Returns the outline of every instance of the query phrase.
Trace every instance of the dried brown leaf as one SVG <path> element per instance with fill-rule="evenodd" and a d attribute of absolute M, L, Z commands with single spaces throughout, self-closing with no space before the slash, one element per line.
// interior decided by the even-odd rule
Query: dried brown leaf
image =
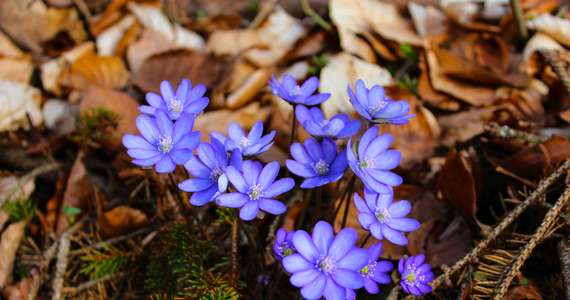
<path fill-rule="evenodd" d="M 562 18 L 548 14 L 543 14 L 533 19 L 528 21 L 528 27 L 548 35 L 567 47 L 570 47 L 570 20 Z"/>
<path fill-rule="evenodd" d="M 229 109 L 236 109 L 241 107 L 251 102 L 254 98 L 261 90 L 265 88 L 271 76 L 271 71 L 268 69 L 258 69 L 246 79 L 240 87 L 229 95 L 226 100 L 226 104 Z"/>
<path fill-rule="evenodd" d="M 42 100 L 40 90 L 30 86 L 14 81 L 0 80 L 0 132 L 5 131 L 12 131 L 21 128 L 29 128 L 30 122 L 32 126 L 39 126 L 43 121 L 43 119 L 40 107 Z"/>
<path fill-rule="evenodd" d="M 102 237 L 109 238 L 125 234 L 142 227 L 148 223 L 147 216 L 141 211 L 137 209 L 126 206 L 118 206 L 98 216 L 99 229 Z"/>
<path fill-rule="evenodd" d="M 470 220 L 474 218 L 476 211 L 477 193 L 476 178 L 473 170 L 474 166 L 469 155 L 466 151 L 457 152 L 452 151 L 447 155 L 445 163 L 439 175 L 439 187 L 442 192 L 443 198 L 455 207 L 466 219 Z"/>
<path fill-rule="evenodd" d="M 64 212 L 64 207 L 68 206 L 69 207 L 80 208 L 83 213 L 90 207 L 93 199 L 94 188 L 90 180 L 83 161 L 85 155 L 84 155 L 83 151 L 79 151 L 68 176 L 65 189 L 58 209 L 59 213 L 55 225 L 55 231 L 59 234 L 69 227 L 70 216 L 67 216 Z"/>
<path fill-rule="evenodd" d="M 230 123 L 235 122 L 241 125 L 245 129 L 251 128 L 255 122 L 259 120 L 264 121 L 268 118 L 271 110 L 269 107 L 260 107 L 259 102 L 254 102 L 238 110 L 233 111 L 224 109 L 204 113 L 198 118 L 196 118 L 195 125 L 195 130 L 201 131 L 202 139 L 207 140 L 211 131 L 217 131 L 225 134 Z"/>
<path fill-rule="evenodd" d="M 14 223 L 7 227 L 7 228 L 2 234 L 0 238 L 0 290 L 7 286 L 11 282 L 12 278 L 12 271 L 16 255 L 17 250 L 24 236 L 27 221 L 19 221 L 21 222 Z"/>
<path fill-rule="evenodd" d="M 90 52 L 88 52 L 75 61 L 67 71 L 62 74 L 61 82 L 65 85 L 73 88 L 82 90 L 87 88 L 92 85 L 103 88 L 123 88 L 126 84 L 129 78 L 129 73 L 124 64 L 121 58 L 114 56 L 99 56 Z"/>

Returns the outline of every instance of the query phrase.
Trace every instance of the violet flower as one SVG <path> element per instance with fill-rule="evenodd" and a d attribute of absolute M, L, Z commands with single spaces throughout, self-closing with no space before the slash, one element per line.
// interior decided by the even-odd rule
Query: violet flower
<path fill-rule="evenodd" d="M 347 114 L 338 114 L 334 116 L 329 120 L 325 119 L 324 115 L 320 109 L 316 107 L 308 108 L 302 105 L 297 105 L 295 112 L 297 119 L 306 131 L 313 136 L 318 137 L 347 138 L 352 136 L 357 133 L 360 127 L 360 122 L 357 120 L 350 120 Z"/>
<path fill-rule="evenodd" d="M 274 130 L 262 137 L 263 129 L 263 124 L 261 121 L 257 121 L 247 135 L 245 133 L 243 129 L 236 123 L 231 123 L 228 128 L 228 132 L 229 138 L 218 132 L 212 132 L 212 136 L 223 144 L 224 144 L 227 150 L 231 151 L 236 148 L 240 150 L 244 156 L 256 156 L 268 150 L 273 144 L 273 139 L 276 133 Z"/>
<path fill-rule="evenodd" d="M 406 293 L 416 296 L 420 296 L 431 292 L 432 288 L 429 284 L 433 279 L 433 274 L 431 270 L 431 266 L 425 262 L 425 255 L 419 254 L 420 255 L 410 257 L 406 259 L 403 257 L 399 260 L 398 270 L 402 278 L 400 284 Z"/>
<path fill-rule="evenodd" d="M 217 141 L 212 139 L 211 143 L 202 143 L 198 146 L 197 155 L 192 155 L 184 166 L 193 177 L 178 184 L 179 189 L 188 192 L 194 192 L 189 201 L 192 205 L 201 206 L 213 200 L 227 190 L 228 183 L 228 179 L 225 173 L 227 167 L 231 165 L 236 168 L 240 169 L 242 164 L 242 156 L 238 149 L 233 151 L 229 158 L 224 146 Z"/>
<path fill-rule="evenodd" d="M 163 81 L 160 86 L 161 95 L 151 92 L 146 94 L 146 100 L 151 105 L 144 105 L 139 107 L 139 110 L 143 113 L 153 115 L 155 114 L 156 110 L 162 110 L 166 112 L 172 120 L 176 120 L 181 116 L 185 114 L 198 114 L 202 112 L 209 103 L 209 99 L 205 96 L 206 88 L 202 83 L 192 87 L 191 81 L 187 79 L 183 79 L 179 85 L 175 93 L 171 85 L 168 81 Z"/>
<path fill-rule="evenodd" d="M 294 187 L 294 181 L 290 178 L 286 178 L 275 180 L 278 174 L 280 166 L 278 162 L 272 162 L 263 167 L 261 163 L 252 161 L 244 161 L 242 172 L 231 166 L 226 169 L 226 173 L 230 181 L 237 191 L 219 196 L 216 201 L 219 205 L 234 208 L 240 208 L 240 218 L 246 221 L 252 220 L 258 213 L 261 210 L 271 214 L 278 215 L 286 212 L 286 206 L 281 202 L 273 198 L 290 190 Z"/>
<path fill-rule="evenodd" d="M 389 273 L 393 268 L 393 266 L 391 262 L 383 260 L 378 260 L 382 251 L 382 243 L 377 243 L 367 248 L 368 254 L 368 264 L 359 271 L 359 272 L 364 279 L 364 286 L 367 292 L 371 294 L 375 294 L 379 293 L 379 289 L 378 284 L 389 284 L 391 280 Z"/>
<path fill-rule="evenodd" d="M 319 79 L 315 76 L 311 77 L 305 81 L 302 85 L 297 85 L 295 78 L 290 75 L 286 74 L 282 76 L 282 81 L 279 82 L 274 75 L 269 83 L 273 94 L 293 104 L 301 104 L 309 106 L 317 105 L 325 101 L 330 97 L 330 93 L 318 93 L 313 96 L 319 85 Z"/>
<path fill-rule="evenodd" d="M 406 101 L 395 101 L 387 97 L 385 94 L 384 88 L 378 85 L 374 85 L 371 89 L 366 88 L 365 83 L 361 80 L 357 80 L 354 93 L 350 87 L 348 87 L 348 93 L 350 101 L 355 109 L 361 116 L 370 121 L 377 123 L 387 123 L 399 125 L 408 123 L 410 118 L 416 116 L 408 114 L 410 111 L 410 104 Z"/>
<path fill-rule="evenodd" d="M 359 212 L 358 217 L 359 222 L 365 229 L 370 231 L 375 238 L 381 240 L 385 238 L 391 242 L 398 245 L 406 245 L 408 240 L 402 232 L 410 232 L 419 228 L 420 224 L 417 220 L 405 217 L 411 210 L 411 204 L 405 200 L 401 200 L 392 204 L 393 193 L 378 194 L 365 189 L 364 194 L 364 201 L 356 192 L 354 195 L 355 204 Z"/>
<path fill-rule="evenodd" d="M 324 221 L 319 221 L 315 226 L 311 236 L 304 230 L 297 230 L 293 237 L 293 243 L 298 253 L 285 257 L 282 262 L 284 269 L 292 274 L 290 280 L 291 284 L 301 288 L 301 295 L 306 299 L 317 299 L 321 297 L 330 300 L 335 299 L 344 300 L 346 296 L 346 289 L 358 289 L 362 287 L 364 282 L 358 271 L 367 264 L 368 255 L 366 250 L 355 247 L 357 232 L 351 228 L 343 228 L 335 238 L 332 226 Z"/>
<path fill-rule="evenodd" d="M 285 257 L 296 253 L 296 249 L 293 245 L 293 239 L 294 231 L 287 231 L 283 228 L 280 228 L 276 234 L 275 241 L 273 246 L 273 250 L 275 258 L 280 261 Z"/>
<path fill-rule="evenodd" d="M 345 151 L 341 151 L 337 156 L 337 148 L 335 142 L 329 138 L 323 139 L 320 144 L 314 138 L 310 138 L 305 141 L 304 146 L 299 143 L 294 143 L 291 147 L 291 154 L 295 160 L 286 160 L 287 168 L 293 173 L 306 179 L 301 185 L 302 188 L 312 188 L 324 185 L 336 181 L 342 177 L 347 166 L 347 163 Z"/>
<path fill-rule="evenodd" d="M 363 182 L 366 187 L 371 190 L 378 193 L 387 193 L 391 192 L 391 187 L 402 184 L 402 178 L 391 170 L 399 165 L 401 158 L 400 152 L 393 149 L 387 150 L 393 141 L 393 137 L 388 134 L 383 134 L 378 136 L 378 128 L 374 125 L 364 133 L 356 147 L 353 147 L 351 139 L 349 140 L 347 154 L 349 165 L 354 172 Z"/>
<path fill-rule="evenodd" d="M 137 165 L 144 167 L 150 167 L 154 165 L 157 173 L 169 173 L 175 170 L 176 165 L 184 164 L 192 155 L 192 150 L 198 146 L 200 137 L 200 133 L 192 130 L 194 118 L 190 115 L 179 118 L 174 124 L 168 116 L 162 111 L 157 111 L 154 118 L 148 115 L 139 115 L 136 120 L 136 125 L 141 135 L 134 135 L 128 134 L 124 135 L 122 141 L 124 146 L 128 149 L 127 153 L 134 159 L 132 162 Z"/>

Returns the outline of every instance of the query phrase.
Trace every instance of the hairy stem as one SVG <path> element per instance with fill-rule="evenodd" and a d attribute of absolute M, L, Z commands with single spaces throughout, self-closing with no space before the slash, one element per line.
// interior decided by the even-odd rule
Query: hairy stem
<path fill-rule="evenodd" d="M 231 242 L 232 242 L 231 247 L 232 245 L 231 252 L 231 262 L 232 276 L 236 282 L 239 277 L 239 239 L 239 218 L 236 212 L 232 225 Z"/>

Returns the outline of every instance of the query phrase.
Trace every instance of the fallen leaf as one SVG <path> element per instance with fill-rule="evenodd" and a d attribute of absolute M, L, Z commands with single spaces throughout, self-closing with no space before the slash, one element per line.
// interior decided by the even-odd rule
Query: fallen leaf
<path fill-rule="evenodd" d="M 147 224 L 148 221 L 146 216 L 142 211 L 126 206 L 118 206 L 98 216 L 99 230 L 103 238 L 109 238 L 122 235 L 133 231 L 142 227 Z"/>
<path fill-rule="evenodd" d="M 100 56 L 91 52 L 87 52 L 71 64 L 70 68 L 63 72 L 60 82 L 64 85 L 72 88 L 82 90 L 87 88 L 92 85 L 104 88 L 123 88 L 126 84 L 129 78 L 129 73 L 124 64 L 121 58 L 114 56 Z"/>
<path fill-rule="evenodd" d="M 386 90 L 387 95 L 393 99 L 409 101 L 411 108 L 410 114 L 416 114 L 410 123 L 403 125 L 384 125 L 380 126 L 380 131 L 388 133 L 394 136 L 394 142 L 392 146 L 402 154 L 402 159 L 399 165 L 404 168 L 410 168 L 430 157 L 434 154 L 435 149 L 439 144 L 439 139 L 441 132 L 439 125 L 434 115 L 420 103 L 412 93 L 405 89 L 394 86 L 388 86 Z"/>
<path fill-rule="evenodd" d="M 331 93 L 331 97 L 321 105 L 326 116 L 329 117 L 339 112 L 350 113 L 354 110 L 346 95 L 348 86 L 354 87 L 357 79 L 362 79 L 367 86 L 377 84 L 383 86 L 388 85 L 392 83 L 392 78 L 389 72 L 385 69 L 377 65 L 371 64 L 344 52 L 331 57 L 327 65 L 321 71 L 319 92 Z"/>
<path fill-rule="evenodd" d="M 532 285 L 518 285 L 513 287 L 509 290 L 505 296 L 505 300 L 541 300 L 543 299 L 540 293 L 538 288 L 533 284 Z"/>
<path fill-rule="evenodd" d="M 543 14 L 527 22 L 527 26 L 531 29 L 533 29 L 548 35 L 567 47 L 570 47 L 570 20 L 565 19 L 547 14 Z"/>
<path fill-rule="evenodd" d="M 42 101 L 41 96 L 41 92 L 36 88 L 14 81 L 0 80 L 0 132 L 5 131 L 13 131 L 20 128 L 29 129 L 30 121 L 32 126 L 39 126 L 43 120 L 40 106 Z"/>
<path fill-rule="evenodd" d="M 12 270 L 13 268 L 17 250 L 24 236 L 27 221 L 21 221 L 16 223 L 10 224 L 0 237 L 0 289 L 2 289 L 11 283 L 12 277 Z"/>
<path fill-rule="evenodd" d="M 167 80 L 176 85 L 181 79 L 186 78 L 192 81 L 193 84 L 203 83 L 209 88 L 213 87 L 220 81 L 225 65 L 225 59 L 200 52 L 196 52 L 187 50 L 179 50 L 177 51 L 170 51 L 155 55 L 146 60 L 134 75 L 133 80 L 134 84 L 140 88 L 145 92 L 153 91 L 158 92 L 160 84 L 163 80 Z"/>
<path fill-rule="evenodd" d="M 139 106 L 138 102 L 129 95 L 123 92 L 95 87 L 92 87 L 87 89 L 83 95 L 79 108 L 80 114 L 82 114 L 93 108 L 104 108 L 114 113 L 119 117 L 117 129 L 104 141 L 105 148 L 110 151 L 117 151 L 123 148 L 121 140 L 124 134 L 137 134 L 138 131 L 136 127 L 136 118 L 139 114 L 138 107 Z"/>
<path fill-rule="evenodd" d="M 58 209 L 59 213 L 54 224 L 56 233 L 60 234 L 70 226 L 70 222 L 72 218 L 78 218 L 75 215 L 71 216 L 68 212 L 69 208 L 76 209 L 80 209 L 83 214 L 92 204 L 94 189 L 86 169 L 83 161 L 85 155 L 83 151 L 79 151 L 72 167 L 69 173 L 64 192 Z"/>
<path fill-rule="evenodd" d="M 458 111 L 461 107 L 461 103 L 456 99 L 445 93 L 439 92 L 435 90 L 432 86 L 426 64 L 424 55 L 421 57 L 420 66 L 421 73 L 418 82 L 418 92 L 421 96 L 421 100 L 433 107 L 444 110 L 453 111 Z"/>
<path fill-rule="evenodd" d="M 476 214 L 477 192 L 475 173 L 473 169 L 475 166 L 467 151 L 451 151 L 447 156 L 443 167 L 439 174 L 438 185 L 441 190 L 444 199 L 458 209 L 459 212 L 468 220 L 472 220 Z"/>
<path fill-rule="evenodd" d="M 416 46 L 422 46 L 422 40 L 414 30 L 412 22 L 401 15 L 396 4 L 386 2 L 370 0 L 355 1 L 347 0 L 331 0 L 329 6 L 331 19 L 337 26 L 340 38 L 341 46 L 345 51 L 358 55 L 371 62 L 375 61 L 368 59 L 370 50 L 365 47 L 362 40 L 356 35 L 367 33 L 376 33 L 387 39 L 394 41 L 401 44 L 408 44 Z"/>
<path fill-rule="evenodd" d="M 114 55 L 118 45 L 121 39 L 132 26 L 135 25 L 136 19 L 130 15 L 125 17 L 115 24 L 107 29 L 97 36 L 96 43 L 97 53 L 102 56 L 110 56 Z"/>
<path fill-rule="evenodd" d="M 208 39 L 206 48 L 208 52 L 211 52 L 217 55 L 234 55 L 262 44 L 261 38 L 257 31 L 245 29 L 246 30 L 220 30 L 213 33 Z"/>
<path fill-rule="evenodd" d="M 229 109 L 236 109 L 241 107 L 249 103 L 261 90 L 265 88 L 271 76 L 271 73 L 269 69 L 258 69 L 246 79 L 240 87 L 229 95 L 226 100 L 226 104 Z"/>
<path fill-rule="evenodd" d="M 0 33 L 0 56 L 9 57 L 22 57 L 24 54 L 11 40 L 8 36 L 1 32 Z"/>
<path fill-rule="evenodd" d="M 33 68 L 32 60 L 30 56 L 25 56 L 18 58 L 0 57 L 0 80 L 9 80 L 24 83 L 28 83 L 30 80 L 32 74 Z"/>
<path fill-rule="evenodd" d="M 408 4 L 408 9 L 410 13 L 414 26 L 416 30 L 421 37 L 433 36 L 438 35 L 448 30 L 451 25 L 448 18 L 441 10 L 436 7 L 429 5 L 421 5 L 411 1 Z"/>
<path fill-rule="evenodd" d="M 458 24 L 468 29 L 480 31 L 485 31 L 497 33 L 501 30 L 498 26 L 489 24 L 481 21 L 480 19 L 482 11 L 480 11 L 480 7 L 477 3 L 473 2 L 453 2 L 449 2 L 441 6 L 443 11 L 448 15 L 448 17 Z"/>
<path fill-rule="evenodd" d="M 555 40 L 548 35 L 540 32 L 535 33 L 531 39 L 527 42 L 523 51 L 523 57 L 525 61 L 528 61 L 532 54 L 541 49 L 548 50 L 555 50 L 560 51 L 564 48 Z"/>
<path fill-rule="evenodd" d="M 63 53 L 57 58 L 49 61 L 41 65 L 41 77 L 42 85 L 45 90 L 58 96 L 62 94 L 63 88 L 61 85 L 60 78 L 64 72 L 68 72 L 69 67 L 78 59 L 87 53 L 92 52 L 93 54 L 95 45 L 91 42 L 87 42 Z"/>
<path fill-rule="evenodd" d="M 449 115 L 437 117 L 442 130 L 442 144 L 450 147 L 458 143 L 462 143 L 484 132 L 486 124 L 491 121 L 495 112 L 502 107 L 488 107 L 476 109 L 472 109 Z"/>
<path fill-rule="evenodd" d="M 135 73 L 139 70 L 141 65 L 149 58 L 154 55 L 173 50 L 179 50 L 184 48 L 177 45 L 173 42 L 168 40 L 165 36 L 149 29 L 144 29 L 139 39 L 135 42 L 129 45 L 127 49 L 127 59 L 131 71 Z"/>
<path fill-rule="evenodd" d="M 239 123 L 241 127 L 247 130 L 251 128 L 256 121 L 260 120 L 264 122 L 269 116 L 271 109 L 268 107 L 260 107 L 259 102 L 254 102 L 236 111 L 223 109 L 205 113 L 196 118 L 194 130 L 200 131 L 203 140 L 209 140 L 209 135 L 213 130 L 226 134 L 228 125 L 233 122 Z"/>

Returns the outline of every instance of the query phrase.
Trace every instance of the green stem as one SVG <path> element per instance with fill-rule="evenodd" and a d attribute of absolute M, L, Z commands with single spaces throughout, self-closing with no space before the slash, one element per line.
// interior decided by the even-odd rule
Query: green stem
<path fill-rule="evenodd" d="M 526 40 L 528 37 L 528 30 L 525 23 L 524 16 L 519 0 L 510 0 L 510 2 L 514 17 L 516 22 L 518 34 L 522 40 Z"/>
<path fill-rule="evenodd" d="M 326 21 L 317 13 L 312 9 L 310 5 L 308 0 L 301 0 L 301 5 L 304 13 L 308 16 L 317 24 L 327 31 L 332 31 L 332 26 Z"/>

